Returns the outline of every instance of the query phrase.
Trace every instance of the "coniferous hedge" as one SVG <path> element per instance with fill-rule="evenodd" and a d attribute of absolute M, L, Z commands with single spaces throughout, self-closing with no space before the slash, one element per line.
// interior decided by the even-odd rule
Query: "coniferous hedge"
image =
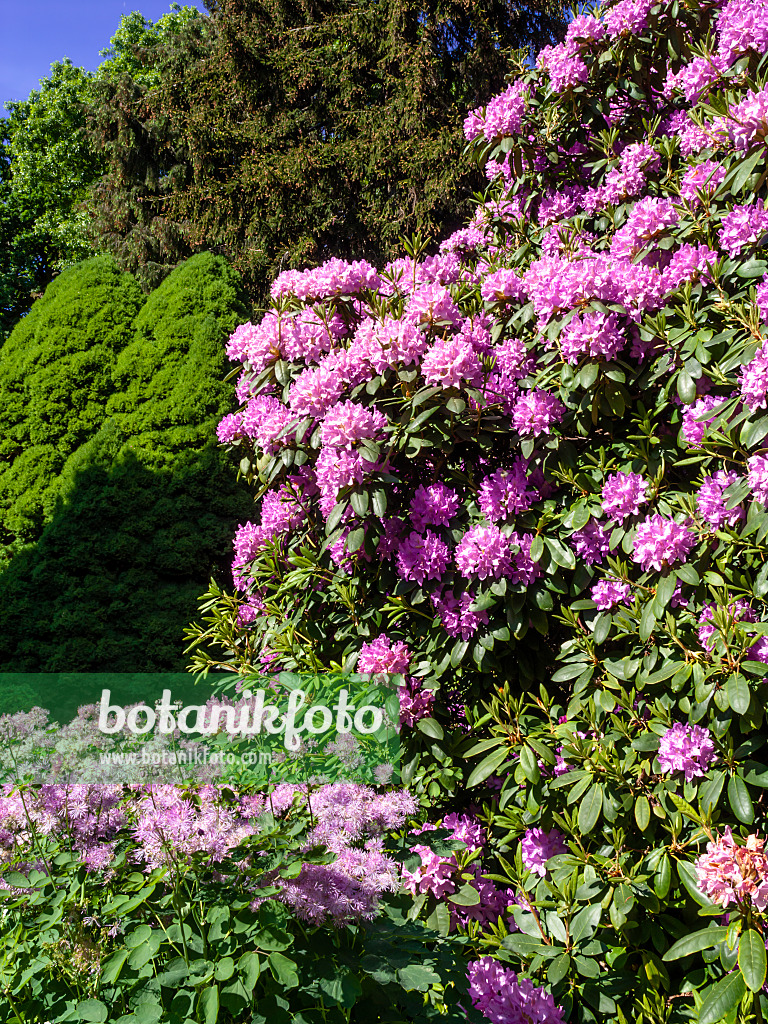
<path fill-rule="evenodd" d="M 111 260 L 99 258 L 74 266 L 54 282 L 14 332 L 0 356 L 0 393 L 16 400 L 3 405 L 6 462 L 0 479 L 4 536 L 9 549 L 29 541 L 0 576 L 0 669 L 7 671 L 153 671 L 184 668 L 182 630 L 195 611 L 197 598 L 228 553 L 232 525 L 250 509 L 250 498 L 232 482 L 231 464 L 215 447 L 214 423 L 233 404 L 232 386 L 223 382 L 226 372 L 221 340 L 247 312 L 238 275 L 219 257 L 203 253 L 180 266 L 141 306 L 141 295 L 131 275 L 120 275 Z M 81 387 L 68 375 L 73 365 Z"/>

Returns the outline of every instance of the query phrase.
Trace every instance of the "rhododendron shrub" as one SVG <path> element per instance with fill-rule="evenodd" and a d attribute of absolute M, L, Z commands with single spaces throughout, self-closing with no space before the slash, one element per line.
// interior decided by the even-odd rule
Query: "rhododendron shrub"
<path fill-rule="evenodd" d="M 765 976 L 765 905 L 760 880 L 738 890 L 738 864 L 763 872 L 765 709 L 768 678 L 768 445 L 766 108 L 768 8 L 757 0 L 706 3 L 621 0 L 574 19 L 564 40 L 464 122 L 471 157 L 484 164 L 490 185 L 470 224 L 443 240 L 433 255 L 416 239 L 401 260 L 382 268 L 336 261 L 276 278 L 271 310 L 231 336 L 228 355 L 241 366 L 241 410 L 220 423 L 219 439 L 238 450 L 259 502 L 235 539 L 234 592 L 211 591 L 206 620 L 192 632 L 197 667 L 224 662 L 236 670 L 356 665 L 405 677 L 404 687 L 431 695 L 403 718 L 404 778 L 434 815 L 471 807 L 488 832 L 482 860 L 492 882 L 513 890 L 512 921 L 458 923 L 476 943 L 474 1003 L 489 1019 L 663 1021 L 742 1019 L 759 1009 Z M 731 892 L 728 921 L 698 932 Z M 523 1012 L 529 983 L 550 992 L 555 1003 L 539 997 Z M 501 1007 L 488 979 L 510 972 Z"/>

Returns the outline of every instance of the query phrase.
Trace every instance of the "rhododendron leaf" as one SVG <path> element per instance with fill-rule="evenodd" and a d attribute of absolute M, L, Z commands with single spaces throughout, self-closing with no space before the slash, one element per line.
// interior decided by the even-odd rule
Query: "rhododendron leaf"
<path fill-rule="evenodd" d="M 467 758 L 497 747 L 501 746 L 505 743 L 501 738 L 491 737 L 482 740 L 475 744 L 469 749 L 464 752 L 463 756 Z"/>
<path fill-rule="evenodd" d="M 384 488 L 375 488 L 371 493 L 372 503 L 374 513 L 380 518 L 384 516 L 387 509 L 387 495 Z"/>
<path fill-rule="evenodd" d="M 766 975 L 766 952 L 765 941 L 755 929 L 750 928 L 742 933 L 739 940 L 738 959 L 739 968 L 748 988 L 754 992 L 759 992 L 765 983 Z"/>
<path fill-rule="evenodd" d="M 471 773 L 467 781 L 467 787 L 470 788 L 482 782 L 494 773 L 502 764 L 507 759 L 508 753 L 506 746 L 495 751 L 476 766 Z"/>
<path fill-rule="evenodd" d="M 586 791 L 592 783 L 592 773 L 584 773 L 575 780 L 572 791 L 568 794 L 567 803 L 570 805 L 578 801 Z M 568 774 L 569 777 L 575 774 L 570 772 Z"/>
<path fill-rule="evenodd" d="M 701 817 L 691 805 L 674 791 L 669 791 L 667 795 L 681 813 L 685 815 L 691 820 L 699 824 L 701 823 Z"/>
<path fill-rule="evenodd" d="M 694 865 L 689 862 L 678 860 L 675 865 L 679 879 L 688 892 L 699 905 L 704 906 L 710 906 L 712 902 L 701 890 L 698 885 L 698 879 Z"/>
<path fill-rule="evenodd" d="M 536 534 L 533 539 L 529 551 L 529 556 L 533 562 L 538 562 L 542 557 L 544 550 L 544 539 L 540 534 Z"/>
<path fill-rule="evenodd" d="M 369 495 L 367 491 L 360 492 L 352 492 L 350 495 L 350 504 L 357 515 L 362 518 L 367 514 L 369 506 Z"/>
<path fill-rule="evenodd" d="M 684 369 L 679 372 L 677 379 L 677 392 L 681 400 L 686 404 L 690 404 L 694 402 L 696 397 L 696 386 L 688 371 Z"/>
<path fill-rule="evenodd" d="M 550 964 L 547 970 L 547 978 L 549 982 L 553 987 L 559 984 L 569 973 L 571 965 L 571 960 L 569 954 L 563 953 L 554 959 Z"/>
<path fill-rule="evenodd" d="M 768 264 L 765 260 L 757 259 L 753 259 L 741 264 L 737 267 L 736 272 L 741 278 L 751 278 L 765 275 Z"/>
<path fill-rule="evenodd" d="M 416 728 L 425 735 L 431 738 L 439 740 L 445 736 L 442 728 L 436 720 L 431 718 L 422 718 L 416 724 Z"/>
<path fill-rule="evenodd" d="M 519 755 L 521 767 L 527 779 L 534 784 L 540 779 L 540 773 L 535 755 L 531 749 L 526 746 L 522 746 Z"/>
<path fill-rule="evenodd" d="M 741 976 L 738 972 L 729 975 L 719 981 L 712 987 L 705 990 L 702 1003 L 699 1009 L 698 1024 L 716 1024 L 724 1018 L 733 1008 L 737 1006 L 745 994 L 746 988 Z"/>
<path fill-rule="evenodd" d="M 544 537 L 544 542 L 551 555 L 554 562 L 559 565 L 565 568 L 571 569 L 575 568 L 575 556 L 572 550 L 556 539 L 551 537 Z"/>
<path fill-rule="evenodd" d="M 666 852 L 662 857 L 654 876 L 653 887 L 656 894 L 659 899 L 665 899 L 669 892 L 671 881 L 671 862 Z"/>
<path fill-rule="evenodd" d="M 743 425 L 739 437 L 740 443 L 749 448 L 759 443 L 768 433 L 768 416 L 764 416 L 754 420 L 747 420 Z M 740 499 L 734 502 L 734 507 L 749 494 L 750 489 L 744 480 L 743 484 L 745 492 Z"/>
<path fill-rule="evenodd" d="M 700 783 L 698 790 L 698 800 L 700 809 L 704 815 L 709 814 L 717 805 L 725 783 L 725 772 L 716 772 L 711 779 L 708 779 Z"/>
<path fill-rule="evenodd" d="M 742 778 L 734 774 L 729 779 L 727 791 L 729 803 L 738 820 L 749 826 L 754 820 L 754 807 L 747 786 Z"/>
<path fill-rule="evenodd" d="M 641 640 L 645 642 L 649 639 L 656 627 L 657 622 L 653 602 L 648 602 L 643 609 L 639 627 L 639 635 Z"/>
<path fill-rule="evenodd" d="M 751 696 L 749 685 L 744 676 L 739 673 L 734 673 L 726 680 L 726 690 L 730 707 L 738 714 L 745 714 L 749 707 Z"/>
<path fill-rule="evenodd" d="M 452 667 L 458 667 L 463 660 L 469 648 L 469 641 L 458 641 L 453 647 L 451 652 L 450 663 Z"/>
<path fill-rule="evenodd" d="M 651 817 L 650 806 L 646 797 L 642 795 L 636 800 L 635 807 L 635 819 L 638 826 L 641 831 L 645 831 L 649 826 Z"/>
<path fill-rule="evenodd" d="M 461 906 L 477 906 L 480 902 L 480 895 L 477 889 L 470 884 L 465 885 L 457 892 L 448 896 L 449 901 Z"/>
<path fill-rule="evenodd" d="M 525 957 L 549 952 L 550 948 L 543 941 L 532 914 L 521 915 L 518 921 L 518 915 L 514 914 L 515 920 L 522 933 L 521 921 L 524 916 L 526 928 L 534 929 L 529 933 L 515 934 L 506 936 L 502 941 L 504 948 Z"/>
<path fill-rule="evenodd" d="M 554 764 L 556 759 L 552 750 L 544 743 L 532 736 L 527 736 L 526 743 L 548 764 Z"/>
<path fill-rule="evenodd" d="M 758 148 L 755 152 L 745 159 L 738 161 L 726 176 L 722 183 L 723 191 L 728 190 L 734 193 L 740 193 L 749 178 L 759 163 L 765 159 L 765 152 L 763 148 Z"/>
<path fill-rule="evenodd" d="M 580 910 L 571 921 L 569 931 L 571 939 L 574 943 L 578 943 L 593 936 L 599 924 L 602 913 L 602 908 L 600 904 L 596 904 Z"/>
<path fill-rule="evenodd" d="M 346 541 L 346 550 L 351 553 L 357 551 L 362 545 L 365 539 L 365 532 L 363 528 L 358 528 L 349 532 Z"/>
<path fill-rule="evenodd" d="M 592 786 L 586 793 L 579 807 L 578 816 L 578 824 L 580 835 L 588 835 L 594 828 L 600 816 L 603 803 L 603 789 L 601 785 L 597 784 Z"/>

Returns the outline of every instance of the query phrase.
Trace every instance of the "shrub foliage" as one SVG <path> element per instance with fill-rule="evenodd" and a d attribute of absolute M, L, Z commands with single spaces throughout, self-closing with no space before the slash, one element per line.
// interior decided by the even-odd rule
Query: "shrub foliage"
<path fill-rule="evenodd" d="M 520 997 L 505 971 L 548 987 L 570 1020 L 745 1022 L 765 1013 L 765 716 L 768 501 L 768 386 L 765 143 L 768 130 L 768 27 L 764 6 L 745 0 L 709 4 L 623 0 L 572 20 L 564 44 L 546 50 L 501 94 L 466 118 L 465 133 L 492 184 L 471 221 L 426 258 L 421 241 L 384 269 L 332 260 L 312 271 L 284 271 L 272 284 L 272 306 L 257 325 L 242 325 L 230 340 L 229 355 L 243 365 L 242 410 L 219 425 L 219 437 L 239 450 L 262 503 L 260 520 L 243 524 L 235 537 L 234 596 L 212 590 L 216 603 L 195 631 L 203 667 L 206 643 L 242 671 L 276 663 L 290 669 L 335 665 L 406 674 L 401 693 L 408 745 L 404 775 L 435 816 L 472 803 L 488 833 L 491 878 L 516 894 L 513 918 L 466 925 L 483 963 L 474 976 L 473 1000 L 493 1020 L 511 1020 Z M 421 883 L 416 908 L 446 930 L 445 892 L 433 863 Z"/>

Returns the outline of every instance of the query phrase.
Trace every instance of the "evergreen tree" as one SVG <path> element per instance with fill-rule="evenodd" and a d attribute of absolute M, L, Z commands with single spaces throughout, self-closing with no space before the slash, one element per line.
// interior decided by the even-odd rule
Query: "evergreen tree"
<path fill-rule="evenodd" d="M 471 193 L 485 184 L 482 175 L 457 159 L 464 144 L 460 124 L 464 113 L 499 89 L 516 62 L 512 48 L 551 39 L 560 25 L 554 5 L 545 0 L 518 6 L 502 0 L 425 0 L 209 0 L 210 18 L 192 23 L 154 50 L 158 82 L 153 88 L 129 78 L 101 82 L 91 116 L 94 135 L 106 155 L 108 170 L 94 190 L 95 225 L 103 244 L 148 286 L 189 253 L 203 248 L 223 254 L 242 272 L 252 297 L 263 298 L 268 280 L 281 268 L 321 262 L 330 255 L 383 260 L 394 254 L 398 236 L 418 230 L 433 232 L 463 220 Z"/>
<path fill-rule="evenodd" d="M 221 577 L 230 559 L 231 538 L 235 525 L 249 516 L 253 499 L 234 482 L 230 460 L 216 445 L 215 424 L 233 405 L 232 385 L 222 383 L 227 370 L 224 340 L 248 314 L 239 277 L 221 258 L 205 252 L 179 267 L 142 305 L 135 303 L 129 334 L 110 372 L 112 394 L 103 397 L 103 419 L 57 471 L 55 491 L 59 498 L 36 542 L 14 556 L 0 578 L 0 671 L 152 671 L 184 669 L 183 634 L 212 575 Z M 60 276 L 17 329 L 8 346 L 29 322 L 42 325 L 63 283 L 105 261 L 93 260 Z M 73 337 L 86 326 L 75 312 L 68 321 Z M 126 274 L 134 296 L 139 286 Z"/>
<path fill-rule="evenodd" d="M 19 322 L 0 351 L 0 543 L 37 539 L 59 492 L 60 475 L 69 456 L 97 432 L 106 417 L 106 404 L 114 390 L 112 372 L 117 355 L 131 340 L 143 297 L 133 277 L 120 272 L 111 257 L 96 257 L 68 269 L 52 282 L 27 316 Z"/>

